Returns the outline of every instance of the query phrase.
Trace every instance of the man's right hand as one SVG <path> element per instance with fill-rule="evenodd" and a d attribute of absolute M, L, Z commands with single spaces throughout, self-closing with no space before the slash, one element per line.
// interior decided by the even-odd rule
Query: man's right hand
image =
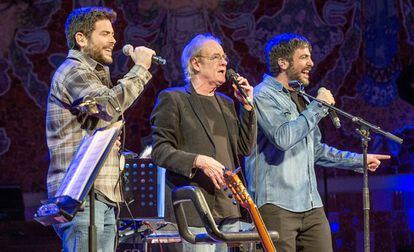
<path fill-rule="evenodd" d="M 211 180 L 217 189 L 219 189 L 225 186 L 226 185 L 224 180 L 223 173 L 225 167 L 219 162 L 213 158 L 203 155 L 198 155 L 195 162 L 196 167 L 203 171 Z"/>
<path fill-rule="evenodd" d="M 144 67 L 144 68 L 148 70 L 150 67 L 152 63 L 152 56 L 156 55 L 155 51 L 149 48 L 142 46 L 140 46 L 135 48 L 133 53 L 131 54 L 131 58 L 132 58 L 136 65 L 140 65 Z"/>
<path fill-rule="evenodd" d="M 322 87 L 318 89 L 317 96 L 316 98 L 325 102 L 330 105 L 334 105 L 335 103 L 334 97 L 333 96 L 331 92 L 327 89 L 323 87 Z"/>

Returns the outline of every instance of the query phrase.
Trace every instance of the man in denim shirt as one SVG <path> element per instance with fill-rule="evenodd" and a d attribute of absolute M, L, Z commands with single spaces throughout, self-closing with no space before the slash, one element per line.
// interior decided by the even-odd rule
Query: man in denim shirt
<path fill-rule="evenodd" d="M 309 84 L 309 73 L 313 66 L 313 62 L 311 58 L 311 46 L 307 38 L 294 34 L 282 34 L 271 39 L 266 46 L 266 57 L 270 75 L 264 75 L 263 81 L 254 88 L 254 102 L 257 109 L 258 130 L 256 151 L 246 159 L 246 165 L 247 177 L 249 190 L 254 198 L 268 229 L 278 231 L 281 239 L 275 244 L 277 251 L 332 251 L 332 246 L 330 229 L 317 188 L 314 164 L 329 167 L 338 167 L 360 171 L 363 164 L 362 155 L 345 151 L 340 151 L 321 142 L 321 134 L 317 125 L 320 120 L 328 114 L 328 109 L 315 101 L 311 102 L 296 94 L 288 84 L 289 81 L 298 80 L 306 86 Z M 389 159 L 389 156 L 368 154 L 368 169 L 373 172 L 379 167 L 381 159 Z M 317 98 L 330 104 L 335 104 L 334 99 L 330 91 L 322 88 L 318 93 Z"/>

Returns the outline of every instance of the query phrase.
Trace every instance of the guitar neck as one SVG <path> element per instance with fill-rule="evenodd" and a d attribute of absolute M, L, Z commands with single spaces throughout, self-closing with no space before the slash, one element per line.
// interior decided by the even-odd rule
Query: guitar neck
<path fill-rule="evenodd" d="M 224 176 L 226 183 L 241 206 L 248 210 L 251 217 L 258 232 L 261 241 L 266 252 L 276 252 L 274 245 L 266 228 L 258 210 L 252 199 L 241 181 L 236 174 L 240 167 L 233 172 L 225 169 Z"/>
<path fill-rule="evenodd" d="M 276 252 L 276 250 L 266 227 L 257 208 L 255 204 L 253 204 L 248 210 L 259 235 L 260 238 L 264 248 L 266 252 Z"/>

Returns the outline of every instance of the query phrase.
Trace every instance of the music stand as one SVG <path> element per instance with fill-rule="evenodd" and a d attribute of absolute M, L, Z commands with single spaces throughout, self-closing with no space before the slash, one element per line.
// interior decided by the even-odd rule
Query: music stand
<path fill-rule="evenodd" d="M 107 127 L 99 129 L 92 135 L 88 135 L 83 138 L 71 162 L 59 188 L 54 197 L 44 201 L 35 214 L 34 219 L 45 226 L 55 224 L 68 222 L 73 219 L 89 192 L 90 198 L 90 216 L 89 239 L 89 251 L 96 251 L 96 228 L 94 224 L 94 203 L 95 197 L 93 184 L 117 138 L 123 125 L 123 121 L 119 121 Z"/>

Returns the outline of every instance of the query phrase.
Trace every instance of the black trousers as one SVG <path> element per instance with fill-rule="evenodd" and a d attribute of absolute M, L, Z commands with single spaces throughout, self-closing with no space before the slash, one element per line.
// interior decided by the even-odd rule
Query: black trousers
<path fill-rule="evenodd" d="M 279 252 L 293 252 L 297 251 L 306 252 L 332 252 L 332 243 L 330 227 L 323 208 L 317 208 L 304 212 L 297 213 L 286 210 L 272 204 L 266 204 L 258 209 L 268 230 L 274 230 L 279 232 L 280 237 L 279 241 L 275 243 L 276 250 Z"/>

